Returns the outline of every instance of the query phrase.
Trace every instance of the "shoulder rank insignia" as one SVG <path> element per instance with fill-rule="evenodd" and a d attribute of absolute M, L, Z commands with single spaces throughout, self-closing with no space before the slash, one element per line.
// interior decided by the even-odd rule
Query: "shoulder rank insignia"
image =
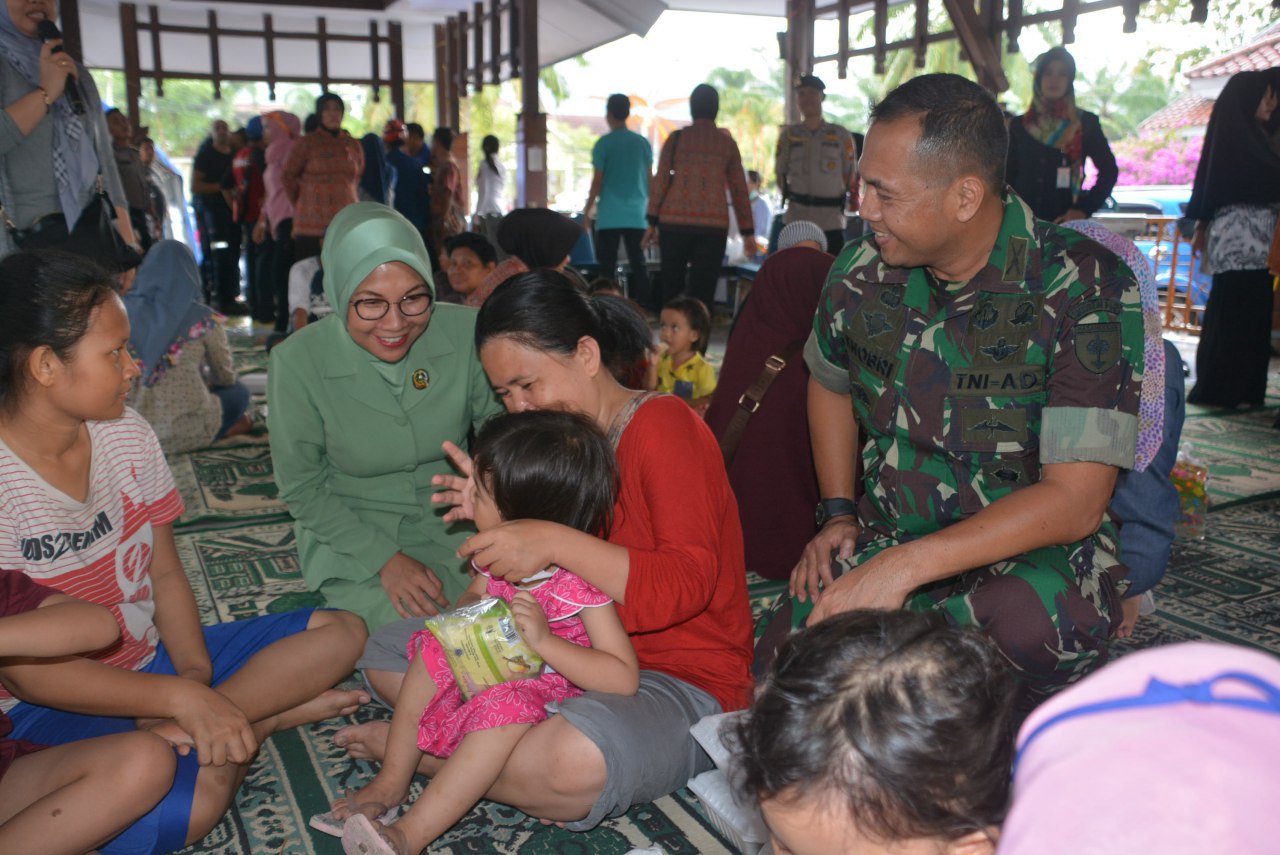
<path fill-rule="evenodd" d="M 1015 282 L 1022 281 L 1026 274 L 1029 243 L 1026 238 L 1018 236 L 1010 236 L 1007 243 L 1004 269 L 1001 277 L 1003 282 Z"/>

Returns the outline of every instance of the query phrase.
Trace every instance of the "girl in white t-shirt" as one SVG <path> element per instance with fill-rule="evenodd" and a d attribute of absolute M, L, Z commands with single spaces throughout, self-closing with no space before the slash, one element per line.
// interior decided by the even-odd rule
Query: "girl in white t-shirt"
<path fill-rule="evenodd" d="M 153 431 L 124 401 L 138 370 L 128 352 L 129 320 L 109 278 L 91 262 L 58 252 L 14 254 L 0 261 L 0 567 L 21 571 L 34 580 L 109 609 L 120 628 L 121 640 L 87 656 L 37 664 L 5 664 L 0 679 L 13 693 L 0 692 L 0 708 L 14 723 L 12 738 L 53 745 L 142 727 L 167 739 L 179 755 L 173 786 L 161 804 L 100 849 L 103 853 L 173 851 L 204 837 L 225 811 L 261 741 L 275 731 L 352 711 L 369 697 L 363 692 L 328 690 L 351 672 L 367 633 L 360 619 L 346 612 L 308 610 L 201 628 L 194 597 L 178 555 L 171 525 L 184 509 Z"/>

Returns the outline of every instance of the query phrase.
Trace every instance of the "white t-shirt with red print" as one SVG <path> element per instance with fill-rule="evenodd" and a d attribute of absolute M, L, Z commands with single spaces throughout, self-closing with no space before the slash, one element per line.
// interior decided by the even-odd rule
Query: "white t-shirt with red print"
<path fill-rule="evenodd" d="M 185 510 L 153 430 L 134 410 L 127 408 L 120 419 L 87 423 L 92 443 L 90 485 L 86 502 L 78 502 L 47 483 L 0 440 L 0 568 L 22 571 L 33 580 L 73 597 L 109 607 L 121 627 L 121 640 L 91 656 L 106 664 L 135 670 L 152 660 L 158 641 L 150 566 L 154 547 L 153 527 L 174 522 Z M 0 686 L 0 712 L 9 710 L 17 701 Z"/>

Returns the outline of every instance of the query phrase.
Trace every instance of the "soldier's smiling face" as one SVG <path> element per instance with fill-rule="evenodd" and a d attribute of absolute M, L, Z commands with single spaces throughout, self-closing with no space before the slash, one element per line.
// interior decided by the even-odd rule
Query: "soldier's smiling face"
<path fill-rule="evenodd" d="M 874 122 L 867 133 L 859 168 L 865 188 L 860 214 L 874 231 L 876 243 L 886 264 L 902 267 L 930 266 L 938 263 L 947 244 L 952 226 L 949 201 L 950 180 L 936 178 L 921 167 L 914 150 L 921 131 L 920 121 L 912 117 Z"/>

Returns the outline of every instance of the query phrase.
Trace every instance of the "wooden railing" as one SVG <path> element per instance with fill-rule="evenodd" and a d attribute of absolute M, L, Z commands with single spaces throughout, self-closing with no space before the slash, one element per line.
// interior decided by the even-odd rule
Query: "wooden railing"
<path fill-rule="evenodd" d="M 1199 335 L 1204 308 L 1203 304 L 1196 306 L 1193 299 L 1194 281 L 1200 262 L 1190 251 L 1189 240 L 1182 237 L 1176 226 L 1178 217 L 1132 214 L 1104 214 L 1096 217 L 1109 228 L 1131 239 L 1154 242 L 1154 248 L 1148 257 L 1155 275 L 1164 329 Z M 1188 284 L 1180 293 L 1175 286 L 1179 277 Z M 1160 260 L 1169 259 L 1168 268 L 1161 271 Z M 1182 254 L 1186 258 L 1180 262 Z"/>

